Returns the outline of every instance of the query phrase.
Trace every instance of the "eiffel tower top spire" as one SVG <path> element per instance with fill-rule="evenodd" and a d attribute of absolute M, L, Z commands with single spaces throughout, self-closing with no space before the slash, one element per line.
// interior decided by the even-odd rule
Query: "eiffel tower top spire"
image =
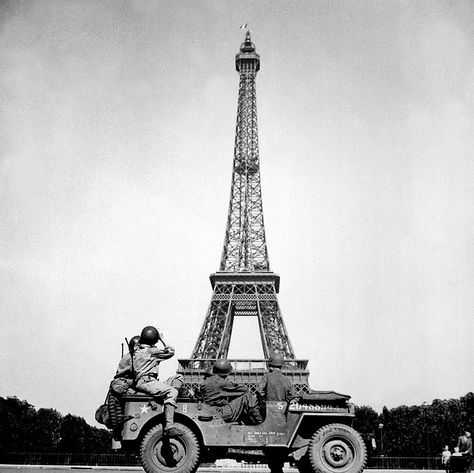
<path fill-rule="evenodd" d="M 240 73 L 241 66 L 246 63 L 253 62 L 256 67 L 256 73 L 260 67 L 260 57 L 256 52 L 254 43 L 252 43 L 251 39 L 251 35 L 249 30 L 247 30 L 245 40 L 241 45 L 239 53 L 236 54 L 236 70 Z"/>
<path fill-rule="evenodd" d="M 251 39 L 251 33 L 247 30 L 245 38 L 235 59 L 236 69 L 240 76 L 232 180 L 230 202 L 223 250 L 220 266 L 220 272 L 258 272 L 270 270 L 265 234 L 261 191 L 258 134 L 255 79 L 260 67 L 260 58 Z"/>

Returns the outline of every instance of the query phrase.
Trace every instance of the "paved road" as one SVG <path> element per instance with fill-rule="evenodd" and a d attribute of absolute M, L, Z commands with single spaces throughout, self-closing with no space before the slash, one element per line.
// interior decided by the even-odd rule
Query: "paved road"
<path fill-rule="evenodd" d="M 75 473 L 70 470 L 84 470 L 93 473 L 110 473 L 114 471 L 121 472 L 143 472 L 142 467 L 110 467 L 96 466 L 92 467 L 82 466 L 64 466 L 60 465 L 56 466 L 40 465 L 0 465 L 0 473 L 58 473 L 62 471 L 69 473 Z M 268 468 L 230 468 L 215 467 L 211 468 L 199 468 L 197 473 L 269 473 Z M 393 470 L 367 469 L 367 473 L 387 473 L 391 472 L 396 473 L 440 473 L 440 470 Z M 299 471 L 291 468 L 285 469 L 285 473 L 296 473 Z"/>

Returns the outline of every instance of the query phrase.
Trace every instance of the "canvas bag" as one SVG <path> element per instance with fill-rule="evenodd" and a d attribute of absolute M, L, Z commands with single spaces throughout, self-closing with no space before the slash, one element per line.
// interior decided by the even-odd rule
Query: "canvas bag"
<path fill-rule="evenodd" d="M 95 418 L 97 422 L 109 427 L 111 426 L 110 418 L 108 406 L 108 401 L 109 393 L 107 393 L 106 400 L 105 398 L 104 404 L 100 405 L 97 409 L 95 413 Z"/>

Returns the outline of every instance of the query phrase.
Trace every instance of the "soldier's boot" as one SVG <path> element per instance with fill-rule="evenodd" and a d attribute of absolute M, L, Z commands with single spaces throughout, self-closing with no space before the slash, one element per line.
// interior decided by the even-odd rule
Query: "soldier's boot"
<path fill-rule="evenodd" d="M 260 411 L 258 408 L 259 407 L 255 407 L 249 412 L 249 416 L 252 422 L 252 424 L 257 425 L 262 424 L 264 421 L 265 420 Z"/>
<path fill-rule="evenodd" d="M 183 433 L 174 423 L 174 418 L 175 406 L 167 403 L 164 406 L 165 425 L 163 431 L 165 435 L 172 437 L 182 435 Z"/>

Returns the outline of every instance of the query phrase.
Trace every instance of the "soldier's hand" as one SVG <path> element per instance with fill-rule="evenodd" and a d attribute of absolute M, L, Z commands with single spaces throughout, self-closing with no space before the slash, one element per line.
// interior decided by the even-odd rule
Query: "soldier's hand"
<path fill-rule="evenodd" d="M 289 400 L 289 406 L 293 406 L 297 404 L 299 403 L 297 402 L 299 402 L 301 398 L 300 397 L 296 397 Z"/>

